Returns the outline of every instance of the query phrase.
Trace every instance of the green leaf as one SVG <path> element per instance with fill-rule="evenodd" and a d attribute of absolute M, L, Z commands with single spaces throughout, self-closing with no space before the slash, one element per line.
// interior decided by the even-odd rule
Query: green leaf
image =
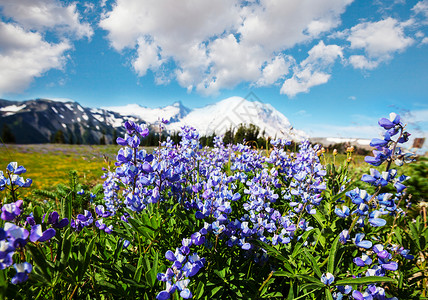
<path fill-rule="evenodd" d="M 83 278 L 83 276 L 88 268 L 90 263 L 94 246 L 96 237 L 94 237 L 86 248 L 85 255 L 81 270 L 79 270 L 79 280 L 80 282 Z"/>
<path fill-rule="evenodd" d="M 36 206 L 34 209 L 33 214 L 34 220 L 35 220 L 37 224 L 41 224 L 42 222 L 43 212 L 40 206 Z"/>
<path fill-rule="evenodd" d="M 338 235 L 334 241 L 331 248 L 328 259 L 327 270 L 329 273 L 334 274 L 335 269 L 336 271 L 335 264 L 335 260 L 337 251 L 339 247 L 339 241 L 340 235 Z"/>
<path fill-rule="evenodd" d="M 40 269 L 42 273 L 41 275 L 49 282 L 51 282 L 51 273 L 50 267 L 48 264 L 45 256 L 39 248 L 35 246 L 30 244 L 25 247 L 31 252 L 32 256 L 33 259 L 35 263 Z"/>
<path fill-rule="evenodd" d="M 310 252 L 305 248 L 304 251 L 304 253 L 309 260 L 312 265 L 314 271 L 316 275 L 318 275 L 320 278 L 322 275 L 322 273 L 319 267 L 317 262 Z"/>
<path fill-rule="evenodd" d="M 326 299 L 330 300 L 334 300 L 332 295 L 331 292 L 327 286 L 325 290 L 326 292 Z"/>
<path fill-rule="evenodd" d="M 116 248 L 113 256 L 114 260 L 114 262 L 117 261 L 120 255 L 123 250 L 123 246 L 125 242 L 125 239 L 122 239 L 121 241 L 117 243 L 117 247 Z"/>
<path fill-rule="evenodd" d="M 128 221 L 131 225 L 139 234 L 144 236 L 150 240 L 151 240 L 154 238 L 154 234 L 155 228 L 154 230 L 151 226 L 140 224 L 137 220 L 130 218 L 129 217 Z M 147 215 L 144 215 L 145 218 L 142 219 L 145 219 L 148 223 L 149 221 Z"/>
<path fill-rule="evenodd" d="M 297 242 L 294 248 L 292 255 L 291 256 L 293 260 L 297 255 L 301 253 L 301 251 L 300 250 L 305 241 L 308 239 L 309 235 L 315 232 L 314 229 L 312 229 L 310 230 L 305 232 L 302 236 L 298 243 Z"/>
<path fill-rule="evenodd" d="M 275 271 L 273 274 L 273 276 L 283 277 L 287 277 L 291 278 L 295 277 L 295 275 L 289 272 L 285 271 Z"/>
<path fill-rule="evenodd" d="M 198 285 L 194 295 L 196 299 L 198 299 L 202 297 L 204 292 L 204 284 L 201 280 Z"/>
<path fill-rule="evenodd" d="M 222 287 L 223 286 L 219 286 L 215 287 L 215 288 L 211 290 L 211 297 L 212 297 L 219 292 L 219 291 Z"/>
<path fill-rule="evenodd" d="M 382 283 L 382 282 L 386 283 L 390 283 L 397 284 L 397 280 L 388 277 L 374 276 L 367 276 L 369 277 L 355 278 L 351 278 L 339 280 L 334 284 L 338 286 L 347 285 L 360 285 L 376 283 Z"/>
<path fill-rule="evenodd" d="M 347 186 L 344 190 L 336 195 L 332 198 L 332 202 L 334 202 L 343 197 L 344 195 L 345 197 L 346 192 L 347 192 L 353 188 L 356 182 L 355 180 L 354 182 L 353 182 Z"/>
<path fill-rule="evenodd" d="M 396 229 L 395 227 L 394 233 L 397 240 L 399 244 L 400 245 L 404 244 L 402 242 L 402 233 L 400 228 L 398 226 Z"/>
<path fill-rule="evenodd" d="M 319 210 L 317 210 L 316 214 L 312 215 L 321 227 L 323 229 L 325 228 L 325 224 L 326 220 L 324 216 L 323 216 Z"/>
<path fill-rule="evenodd" d="M 289 258 L 284 257 L 280 251 L 273 247 L 267 244 L 260 241 L 253 241 L 257 244 L 262 248 L 266 250 L 269 255 L 276 258 L 282 262 L 283 262 L 284 266 L 288 271 L 293 272 L 293 269 L 289 262 Z"/>
<path fill-rule="evenodd" d="M 289 287 L 290 288 L 287 298 L 287 300 L 291 300 L 295 299 L 294 294 L 294 286 L 292 281 Z"/>
<path fill-rule="evenodd" d="M 136 282 L 140 282 L 141 280 L 142 273 L 143 269 L 143 266 L 137 266 L 136 272 L 134 274 L 133 278 Z"/>
<path fill-rule="evenodd" d="M 411 232 L 411 237 L 412 239 L 416 244 L 418 248 L 418 250 L 422 250 L 421 247 L 419 239 L 419 235 L 418 231 L 416 227 L 413 223 L 409 223 L 409 227 Z"/>
<path fill-rule="evenodd" d="M 68 262 L 70 256 L 72 241 L 72 235 L 68 233 L 70 233 L 70 226 L 65 232 L 63 236 L 61 248 L 60 263 L 62 266 L 66 266 Z"/>
<path fill-rule="evenodd" d="M 321 282 L 319 278 L 316 278 L 312 276 L 306 275 L 297 274 L 296 277 L 302 279 L 303 279 L 312 283 L 320 287 L 324 287 L 325 285 Z"/>
<path fill-rule="evenodd" d="M 152 266 L 150 266 L 148 272 L 146 273 L 146 277 L 148 280 L 149 285 L 153 287 L 154 286 L 156 282 L 156 278 L 158 270 L 158 252 L 155 252 L 154 257 L 154 261 Z"/>

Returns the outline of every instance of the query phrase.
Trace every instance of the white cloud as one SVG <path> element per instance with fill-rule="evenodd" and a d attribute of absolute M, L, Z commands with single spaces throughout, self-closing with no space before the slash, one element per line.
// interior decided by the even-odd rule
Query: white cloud
<path fill-rule="evenodd" d="M 289 72 L 289 68 L 295 63 L 294 59 L 290 56 L 285 56 L 281 54 L 273 58 L 270 62 L 266 64 L 262 71 L 262 75 L 257 81 L 255 85 L 258 86 L 267 86 L 271 85 L 275 83 L 280 79 L 287 75 Z"/>
<path fill-rule="evenodd" d="M 295 67 L 293 76 L 285 81 L 280 91 L 282 95 L 283 93 L 290 97 L 293 97 L 299 93 L 303 92 L 307 93 L 311 87 L 324 84 L 330 79 L 331 75 L 327 73 L 338 57 L 343 58 L 343 48 L 337 45 L 325 45 L 323 41 L 321 41 L 308 52 L 308 57 Z"/>
<path fill-rule="evenodd" d="M 421 44 L 428 44 L 428 37 L 424 37 L 421 42 Z"/>
<path fill-rule="evenodd" d="M 126 48 L 134 50 L 137 54 L 133 66 L 139 76 L 144 76 L 149 69 L 155 72 L 159 65 L 172 60 L 176 67 L 172 72 L 180 85 L 191 91 L 195 89 L 202 94 L 213 94 L 224 88 L 232 88 L 242 82 L 252 83 L 257 86 L 274 84 L 288 73 L 290 59 L 282 52 L 300 43 L 310 41 L 338 26 L 341 22 L 340 17 L 352 0 L 326 0 L 319 3 L 307 0 L 262 1 L 222 0 L 179 1 L 173 0 L 158 1 L 144 0 L 117 0 L 111 11 L 106 13 L 101 19 L 99 26 L 108 32 L 108 38 L 113 48 L 120 52 Z M 143 58 L 141 40 L 150 41 L 149 55 Z M 156 50 L 156 56 L 151 50 Z"/>
<path fill-rule="evenodd" d="M 422 38 L 426 35 L 421 31 L 417 31 L 415 34 L 415 37 L 418 38 Z"/>
<path fill-rule="evenodd" d="M 78 39 L 85 37 L 89 38 L 93 35 L 93 31 L 89 23 L 81 22 L 79 14 L 77 10 L 76 3 L 72 3 L 67 6 L 63 6 L 62 2 L 55 0 L 2 0 L 0 4 L 3 14 L 21 25 L 24 29 L 42 31 L 54 29 L 54 32 L 61 34 L 66 34 L 69 38 L 71 34 Z"/>
<path fill-rule="evenodd" d="M 349 61 L 352 66 L 357 69 L 366 69 L 370 70 L 376 68 L 380 63 L 380 61 L 378 60 L 368 60 L 365 56 L 361 55 L 353 55 L 349 57 Z"/>
<path fill-rule="evenodd" d="M 0 22 L 0 38 L 2 51 L 0 55 L 0 94 L 17 92 L 23 90 L 32 82 L 35 77 L 40 77 L 45 72 L 52 68 L 57 69 L 61 69 L 64 65 L 67 58 L 65 52 L 71 48 L 71 45 L 66 41 L 55 44 L 44 41 L 41 34 L 36 32 L 29 32 L 16 25 Z"/>
<path fill-rule="evenodd" d="M 76 39 L 86 38 L 90 39 L 93 34 L 91 26 L 87 22 L 82 22 L 75 3 L 66 5 L 56 0 L 1 0 L 0 9 L 7 22 L 0 22 L 0 94 L 20 92 L 28 87 L 33 80 L 51 69 L 63 69 L 68 58 L 66 51 L 73 48 L 72 41 Z M 49 41 L 47 37 L 55 37 Z"/>
<path fill-rule="evenodd" d="M 135 70 L 140 77 L 146 75 L 147 70 L 150 69 L 154 70 L 158 69 L 162 62 L 159 58 L 158 54 L 158 50 L 155 44 L 152 43 L 143 39 L 139 39 L 137 43 L 138 45 L 137 51 L 138 57 L 134 60 L 132 64 Z"/>
<path fill-rule="evenodd" d="M 367 69 L 372 69 L 376 67 L 381 63 L 390 60 L 393 54 L 404 50 L 411 45 L 414 41 L 413 39 L 405 35 L 404 30 L 405 24 L 398 22 L 396 19 L 388 18 L 377 22 L 367 22 L 361 23 L 351 28 L 347 39 L 350 43 L 350 49 L 361 49 L 365 51 L 366 56 L 358 55 L 351 56 L 349 61 L 354 68 Z"/>
<path fill-rule="evenodd" d="M 406 123 L 426 123 L 424 124 L 428 125 L 428 109 L 424 109 L 426 110 L 412 110 L 404 114 L 403 117 Z"/>
<path fill-rule="evenodd" d="M 294 115 L 302 117 L 310 117 L 313 115 L 309 113 L 305 110 L 300 110 L 296 112 L 295 111 Z"/>
<path fill-rule="evenodd" d="M 412 9 L 415 14 L 418 15 L 422 15 L 423 19 L 423 24 L 427 24 L 428 22 L 428 0 L 422 0 L 424 1 L 419 1 Z"/>

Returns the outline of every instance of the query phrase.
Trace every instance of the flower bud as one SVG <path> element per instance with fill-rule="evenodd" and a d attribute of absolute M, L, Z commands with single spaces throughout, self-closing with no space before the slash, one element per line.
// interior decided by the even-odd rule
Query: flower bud
<path fill-rule="evenodd" d="M 333 155 L 336 156 L 338 153 L 337 149 L 334 149 L 333 151 Z"/>

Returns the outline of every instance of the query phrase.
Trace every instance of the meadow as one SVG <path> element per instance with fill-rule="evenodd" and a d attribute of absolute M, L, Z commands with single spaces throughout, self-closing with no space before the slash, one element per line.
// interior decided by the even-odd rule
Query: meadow
<path fill-rule="evenodd" d="M 269 151 L 260 151 L 246 144 L 224 144 L 221 137 L 214 138 L 214 148 L 200 147 L 199 135 L 193 128 L 183 127 L 178 144 L 168 139 L 157 149 L 140 147 L 149 132 L 145 126 L 126 121 L 127 136 L 117 139 L 118 146 L 27 145 L 2 146 L 1 158 L 0 189 L 2 200 L 0 239 L 0 297 L 14 299 L 272 299 L 427 299 L 427 281 L 428 231 L 426 214 L 427 160 L 399 149 L 409 138 L 399 117 L 392 113 L 390 119 L 380 118 L 379 125 L 386 130 L 384 139 L 372 139 L 373 154 L 365 157 L 356 156 L 352 147 L 339 154 L 304 141 L 293 152 L 286 149 L 292 142 L 279 139 L 270 141 Z"/>
<path fill-rule="evenodd" d="M 33 180 L 32 189 L 53 189 L 57 184 L 64 183 L 70 171 L 74 170 L 78 170 L 78 175 L 81 182 L 90 186 L 94 186 L 103 182 L 102 176 L 105 172 L 101 169 L 107 167 L 115 162 L 117 153 L 121 146 L 117 145 L 81 145 L 59 144 L 29 144 L 25 145 L 9 144 L 0 144 L 0 170 L 4 170 L 11 161 L 19 162 L 20 165 L 24 165 Z M 346 160 L 346 154 L 342 153 L 334 156 L 330 153 L 326 153 L 325 158 L 325 163 L 329 162 L 341 164 Z M 355 177 L 360 173 L 357 169 L 365 166 L 364 160 L 364 156 L 358 155 L 354 155 L 351 164 L 356 170 Z M 150 153 L 156 148 L 154 147 L 145 145 L 144 149 Z M 266 155 L 265 151 L 261 150 L 262 155 Z M 331 153 L 334 149 L 326 149 Z"/>

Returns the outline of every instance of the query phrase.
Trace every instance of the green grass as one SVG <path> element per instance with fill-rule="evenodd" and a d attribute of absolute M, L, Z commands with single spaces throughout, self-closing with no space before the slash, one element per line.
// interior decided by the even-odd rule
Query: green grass
<path fill-rule="evenodd" d="M 24 178 L 30 177 L 33 181 L 32 188 L 43 189 L 49 189 L 55 186 L 59 183 L 67 182 L 68 174 L 69 170 L 77 170 L 81 182 L 90 185 L 94 185 L 102 182 L 101 175 L 103 174 L 102 167 L 108 167 L 108 162 L 114 163 L 116 154 L 120 147 L 116 145 L 98 145 L 94 146 L 88 145 L 39 144 L 32 145 L 0 145 L 0 170 L 5 170 L 8 163 L 14 160 L 27 169 L 27 173 L 23 174 Z"/>

